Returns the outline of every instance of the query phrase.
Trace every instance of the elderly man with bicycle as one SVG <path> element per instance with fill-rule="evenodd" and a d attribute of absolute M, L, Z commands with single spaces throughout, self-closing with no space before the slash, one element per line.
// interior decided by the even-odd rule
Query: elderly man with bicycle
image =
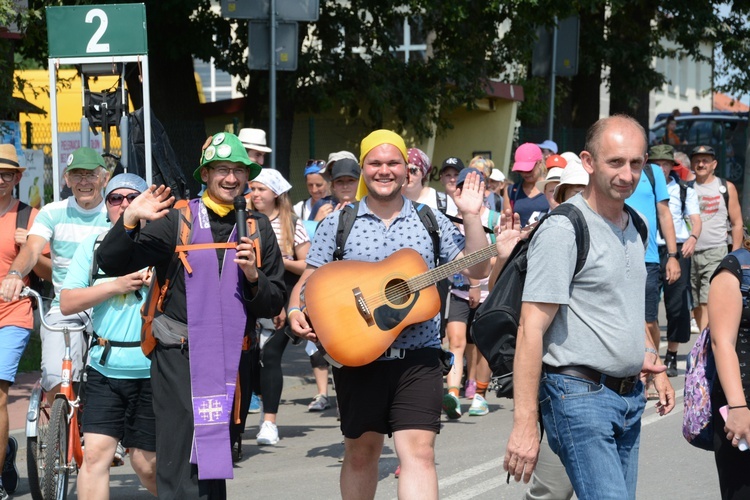
<path fill-rule="evenodd" d="M 0 303 L 0 464 L 3 464 L 0 482 L 0 500 L 5 500 L 15 491 L 18 483 L 18 472 L 15 465 L 15 458 L 18 446 L 14 438 L 9 438 L 8 395 L 9 388 L 14 382 L 20 359 L 28 342 L 33 325 L 32 309 L 30 299 L 9 303 Z M 0 147 L 0 274 L 7 275 L 10 269 L 10 264 L 15 258 L 26 239 L 27 228 L 19 222 L 23 212 L 27 211 L 27 223 L 33 222 L 38 211 L 13 198 L 13 191 L 20 181 L 25 168 L 20 166 L 15 146 L 3 143 Z M 50 279 L 50 258 L 41 254 L 34 269 L 37 275 Z M 26 285 L 30 284 L 27 276 L 22 282 Z"/>
<path fill-rule="evenodd" d="M 23 280 L 37 264 L 45 246 L 49 244 L 52 261 L 52 279 L 55 295 L 46 319 L 48 324 L 57 325 L 64 323 L 79 324 L 87 320 L 85 314 L 66 316 L 61 313 L 59 307 L 59 294 L 70 261 L 79 243 L 92 234 L 100 234 L 109 228 L 102 192 L 109 178 L 102 156 L 89 147 L 80 147 L 68 156 L 64 176 L 67 186 L 71 188 L 73 195 L 64 200 L 47 204 L 40 211 L 29 231 L 26 242 L 12 263 L 0 287 L 0 296 L 5 301 L 18 300 L 24 284 Z M 59 390 L 62 377 L 60 361 L 66 348 L 61 334 L 41 328 L 42 348 L 42 386 L 50 403 Z M 83 367 L 83 356 L 86 347 L 83 335 L 75 335 L 70 338 L 73 363 L 72 380 L 76 383 L 80 378 Z"/>
<path fill-rule="evenodd" d="M 109 470 L 119 442 L 128 449 L 132 466 L 144 487 L 156 496 L 155 467 L 155 427 L 150 379 L 150 362 L 140 348 L 141 319 L 140 310 L 147 292 L 148 278 L 146 270 L 141 270 L 116 278 L 110 278 L 100 271 L 95 263 L 96 250 L 103 237 L 92 235 L 80 244 L 70 264 L 60 295 L 60 309 L 63 314 L 70 315 L 92 308 L 93 340 L 89 353 L 86 379 L 81 398 L 85 410 L 82 415 L 82 429 L 85 445 L 85 450 L 77 484 L 78 498 L 99 500 L 109 497 Z M 105 189 L 105 201 L 109 219 L 114 225 L 133 199 L 148 188 L 145 181 L 136 175 L 127 173 L 114 176 Z"/>

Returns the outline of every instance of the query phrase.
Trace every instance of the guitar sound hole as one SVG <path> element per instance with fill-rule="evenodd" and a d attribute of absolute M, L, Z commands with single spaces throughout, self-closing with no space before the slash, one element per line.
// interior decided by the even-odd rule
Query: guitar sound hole
<path fill-rule="evenodd" d="M 385 289 L 385 294 L 388 301 L 394 304 L 399 305 L 406 303 L 410 296 L 404 280 L 400 279 L 395 279 L 388 282 Z"/>

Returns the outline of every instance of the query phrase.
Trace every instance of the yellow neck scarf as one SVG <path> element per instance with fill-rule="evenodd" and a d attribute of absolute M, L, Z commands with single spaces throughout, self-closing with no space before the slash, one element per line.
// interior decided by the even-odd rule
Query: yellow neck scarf
<path fill-rule="evenodd" d="M 205 191 L 202 196 L 202 200 L 205 206 L 217 214 L 221 217 L 226 216 L 233 208 L 233 204 L 220 204 L 211 199 L 208 195 L 208 191 Z"/>

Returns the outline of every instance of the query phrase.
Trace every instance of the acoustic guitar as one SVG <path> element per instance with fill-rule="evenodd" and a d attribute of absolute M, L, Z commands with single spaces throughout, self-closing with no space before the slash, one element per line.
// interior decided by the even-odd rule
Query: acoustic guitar
<path fill-rule="evenodd" d="M 391 345 L 405 327 L 431 319 L 439 313 L 441 303 L 435 283 L 498 254 L 495 244 L 430 270 L 422 256 L 414 249 L 401 249 L 380 262 L 334 261 L 323 265 L 310 276 L 305 286 L 304 298 L 310 323 L 327 354 L 335 361 L 346 366 L 362 366 L 379 358 Z"/>

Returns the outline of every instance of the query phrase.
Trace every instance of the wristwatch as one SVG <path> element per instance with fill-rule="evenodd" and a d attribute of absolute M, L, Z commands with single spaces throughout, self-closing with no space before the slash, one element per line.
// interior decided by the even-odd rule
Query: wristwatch
<path fill-rule="evenodd" d="M 6 276 L 16 275 L 19 279 L 23 279 L 23 277 L 19 271 L 15 270 L 9 270 Z"/>
<path fill-rule="evenodd" d="M 679 252 L 669 252 L 671 253 L 667 253 L 667 257 L 670 258 L 674 258 L 678 259 L 679 257 Z"/>

